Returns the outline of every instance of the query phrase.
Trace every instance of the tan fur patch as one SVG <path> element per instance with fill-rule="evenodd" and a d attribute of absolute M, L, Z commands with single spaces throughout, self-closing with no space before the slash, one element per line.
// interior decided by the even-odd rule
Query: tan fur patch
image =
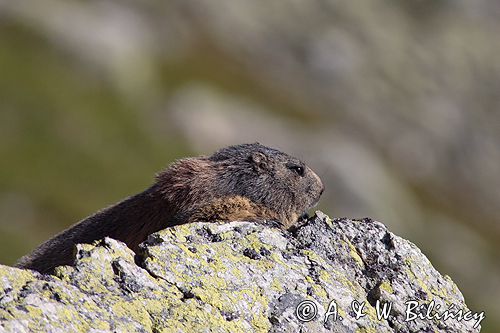
<path fill-rule="evenodd" d="M 254 203 L 245 197 L 239 196 L 233 196 L 231 197 L 225 197 L 216 199 L 210 203 L 202 207 L 191 216 L 190 222 L 201 221 L 213 222 L 218 221 L 224 222 L 235 221 L 259 221 L 270 220 L 281 221 L 279 215 L 267 208 Z"/>

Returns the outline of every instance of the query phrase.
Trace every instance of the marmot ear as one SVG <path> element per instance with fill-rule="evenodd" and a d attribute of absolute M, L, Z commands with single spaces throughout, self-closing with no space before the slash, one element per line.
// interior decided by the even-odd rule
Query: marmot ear
<path fill-rule="evenodd" d="M 261 171 L 268 170 L 270 166 L 269 167 L 268 159 L 266 155 L 260 152 L 253 152 L 249 158 L 255 171 Z"/>

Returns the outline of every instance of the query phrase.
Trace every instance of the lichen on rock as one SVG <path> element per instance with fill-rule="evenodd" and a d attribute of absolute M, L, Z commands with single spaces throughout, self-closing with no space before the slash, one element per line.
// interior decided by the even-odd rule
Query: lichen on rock
<path fill-rule="evenodd" d="M 318 211 L 315 216 L 293 231 L 287 232 L 261 224 L 246 222 L 185 224 L 154 233 L 141 247 L 141 252 L 135 254 L 122 243 L 108 238 L 92 244 L 77 245 L 75 266 L 58 267 L 53 277 L 6 266 L 0 266 L 0 331 L 11 332 L 296 332 L 463 332 L 479 332 L 480 326 L 473 328 L 479 317 L 463 320 L 455 318 L 439 320 L 417 319 L 405 322 L 409 301 L 415 301 L 420 305 L 433 303 L 441 310 L 452 308 L 469 311 L 459 290 L 450 278 L 439 274 L 415 245 L 389 232 L 383 224 L 370 220 L 331 219 Z M 377 318 L 376 304 L 392 304 L 389 319 Z M 356 317 L 356 305 L 361 306 L 363 316 Z"/>

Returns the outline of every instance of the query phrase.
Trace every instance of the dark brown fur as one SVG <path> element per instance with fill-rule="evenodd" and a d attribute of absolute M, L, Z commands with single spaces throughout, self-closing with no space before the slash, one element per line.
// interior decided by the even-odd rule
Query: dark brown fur
<path fill-rule="evenodd" d="M 107 236 L 125 242 L 132 250 L 137 251 L 140 243 L 144 241 L 149 234 L 171 226 L 194 221 L 222 221 L 245 220 L 253 221 L 272 220 L 278 222 L 285 228 L 292 226 L 301 214 L 316 204 L 323 190 L 323 185 L 317 175 L 301 161 L 277 150 L 256 143 L 226 147 L 209 156 L 181 159 L 157 175 L 155 183 L 143 192 L 130 197 L 87 218 L 67 229 L 41 245 L 30 254 L 20 259 L 16 266 L 35 270 L 45 273 L 51 273 L 56 266 L 73 264 L 74 245 L 78 243 L 89 243 Z"/>

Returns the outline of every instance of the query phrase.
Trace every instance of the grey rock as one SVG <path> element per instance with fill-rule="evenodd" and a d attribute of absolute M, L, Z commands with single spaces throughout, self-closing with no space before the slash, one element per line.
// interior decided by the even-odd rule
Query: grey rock
<path fill-rule="evenodd" d="M 481 315 L 468 309 L 459 290 L 450 278 L 439 273 L 415 245 L 389 232 L 383 224 L 372 220 L 331 219 L 319 211 L 315 216 L 293 230 L 287 232 L 260 224 L 246 222 L 186 224 L 161 231 L 150 236 L 136 256 L 123 243 L 107 238 L 91 245 L 83 244 L 77 246 L 75 267 L 58 267 L 54 276 L 41 275 L 35 272 L 0 265 L 0 332 L 300 332 L 480 332 Z M 464 318 L 405 320 L 408 314 L 417 313 L 416 309 L 410 311 L 408 301 L 414 301 L 425 309 L 433 304 L 432 315 L 443 314 L 447 308 L 452 315 L 462 310 Z M 389 319 L 377 318 L 377 301 L 380 307 L 391 305 Z M 356 306 L 362 309 L 363 315 L 356 319 Z"/>

